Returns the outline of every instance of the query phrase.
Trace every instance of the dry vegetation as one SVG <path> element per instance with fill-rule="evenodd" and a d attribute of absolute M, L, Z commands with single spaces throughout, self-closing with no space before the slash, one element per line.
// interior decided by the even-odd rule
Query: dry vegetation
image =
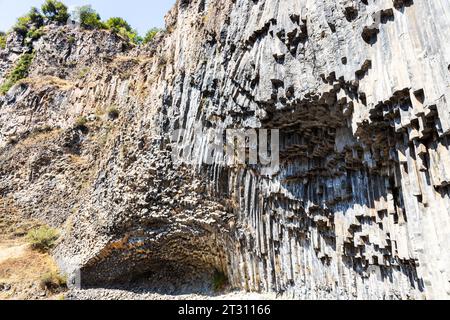
<path fill-rule="evenodd" d="M 19 216 L 11 199 L 0 198 L 0 300 L 13 299 L 60 299 L 66 287 L 65 278 L 60 275 L 57 267 L 53 259 L 49 254 L 48 251 L 56 239 L 55 231 L 35 221 L 26 220 Z"/>
<path fill-rule="evenodd" d="M 47 86 L 51 86 L 55 87 L 60 90 L 64 91 L 72 89 L 75 85 L 71 82 L 57 77 L 51 76 L 44 76 L 40 77 L 26 78 L 19 81 L 18 83 L 23 84 L 29 85 L 36 89 L 38 89 Z"/>

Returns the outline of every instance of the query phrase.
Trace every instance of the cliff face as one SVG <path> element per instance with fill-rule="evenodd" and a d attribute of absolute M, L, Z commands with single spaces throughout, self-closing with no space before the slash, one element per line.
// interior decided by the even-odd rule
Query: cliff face
<path fill-rule="evenodd" d="M 63 269 L 73 275 L 79 268 L 83 287 L 102 285 L 140 276 L 151 279 L 149 285 L 157 288 L 193 286 L 206 283 L 215 269 L 225 273 L 233 287 L 250 291 L 283 293 L 294 298 L 362 299 L 417 299 L 450 297 L 450 159 L 448 135 L 450 131 L 450 45 L 450 4 L 449 0 L 337 0 L 219 0 L 180 0 L 166 17 L 167 29 L 150 46 L 134 48 L 114 35 L 101 31 L 84 31 L 68 27 L 47 27 L 46 35 L 35 43 L 30 75 L 0 98 L 0 187 L 4 213 L 13 208 L 25 217 L 39 218 L 64 230 L 64 238 L 55 253 Z M 201 157 L 214 151 L 209 137 L 196 134 L 197 123 L 204 127 L 224 129 L 250 128 L 280 129 L 280 170 L 269 174 L 259 165 L 202 164 Z M 27 50 L 13 37 L 1 53 L 0 79 L 4 78 L 19 54 Z M 173 158 L 174 130 L 185 129 L 182 139 L 189 146 L 180 152 L 198 163 L 185 165 Z M 111 109 L 119 113 L 118 120 L 111 116 Z"/>

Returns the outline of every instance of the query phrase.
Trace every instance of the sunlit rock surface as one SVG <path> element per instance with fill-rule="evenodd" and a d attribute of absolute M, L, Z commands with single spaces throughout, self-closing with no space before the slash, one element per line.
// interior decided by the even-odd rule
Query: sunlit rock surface
<path fill-rule="evenodd" d="M 450 155 L 449 151 L 450 111 L 450 1 L 446 0 L 332 0 L 219 0 L 180 0 L 166 16 L 167 30 L 146 46 L 136 48 L 106 31 L 84 31 L 69 27 L 49 27 L 44 37 L 34 44 L 35 56 L 29 78 L 16 85 L 0 102 L 0 195 L 26 217 L 40 218 L 64 230 L 64 238 L 55 252 L 63 269 L 76 275 L 79 268 L 83 287 L 105 286 L 133 279 L 147 279 L 149 289 L 172 292 L 207 291 L 211 275 L 216 271 L 225 272 L 232 287 L 257 292 L 273 292 L 300 299 L 430 299 L 450 297 Z M 280 129 L 280 171 L 267 175 L 259 165 L 203 164 L 200 157 L 211 151 L 206 137 L 195 132 L 198 123 L 207 128 L 228 129 Z M 172 158 L 174 130 L 185 129 L 182 139 L 191 147 L 183 151 L 199 161 L 195 164 L 181 164 Z M 1 54 L 0 79 L 4 76 L 18 52 L 12 40 Z M 119 110 L 119 119 L 113 120 L 107 112 L 112 108 Z M 83 116 L 88 123 L 76 125 Z"/>

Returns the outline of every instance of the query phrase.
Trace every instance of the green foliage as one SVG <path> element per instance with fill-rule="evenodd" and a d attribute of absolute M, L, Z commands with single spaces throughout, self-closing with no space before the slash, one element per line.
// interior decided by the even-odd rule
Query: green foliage
<path fill-rule="evenodd" d="M 123 18 L 117 17 L 112 17 L 105 22 L 106 27 L 111 30 L 116 31 L 118 32 L 120 29 L 124 29 L 127 31 L 133 31 L 131 27 L 128 22 L 126 22 Z"/>
<path fill-rule="evenodd" d="M 105 22 L 105 24 L 106 28 L 119 35 L 127 39 L 131 42 L 133 43 L 137 43 L 141 42 L 141 38 L 138 35 L 137 31 L 133 29 L 132 28 L 123 18 L 118 17 L 114 17 L 109 19 Z"/>
<path fill-rule="evenodd" d="M 42 15 L 39 10 L 35 7 L 32 7 L 29 12 L 26 16 L 29 21 L 29 23 L 39 28 L 39 27 L 43 26 L 44 22 L 44 19 Z"/>
<path fill-rule="evenodd" d="M 41 6 L 42 11 L 46 18 L 50 20 L 61 24 L 66 23 L 70 16 L 68 13 L 68 9 L 66 5 L 65 6 L 62 2 L 55 0 L 46 0 L 46 2 Z"/>
<path fill-rule="evenodd" d="M 0 47 L 1 49 L 5 49 L 6 45 L 6 34 L 4 32 L 0 31 Z"/>
<path fill-rule="evenodd" d="M 26 36 L 26 34 L 28 31 L 28 25 L 29 21 L 26 15 L 22 17 L 19 17 L 17 22 L 16 23 L 13 27 L 13 31 L 17 32 L 18 33 L 23 36 Z"/>
<path fill-rule="evenodd" d="M 52 292 L 56 292 L 60 290 L 60 289 L 64 289 L 67 288 L 67 278 L 56 272 L 51 272 L 42 276 L 40 280 L 40 288 L 43 290 L 48 290 Z"/>
<path fill-rule="evenodd" d="M 51 228 L 46 226 L 41 227 L 30 231 L 27 235 L 27 239 L 30 243 L 33 249 L 43 252 L 47 252 L 53 248 L 59 236 L 59 234 L 57 230 Z"/>
<path fill-rule="evenodd" d="M 213 277 L 213 287 L 215 291 L 220 291 L 224 289 L 228 282 L 228 280 L 226 276 L 223 272 L 216 270 L 215 271 Z"/>
<path fill-rule="evenodd" d="M 13 28 L 14 31 L 22 35 L 22 36 L 26 36 L 30 28 L 30 27 L 34 26 L 35 28 L 39 28 L 43 26 L 44 22 L 44 19 L 40 12 L 37 8 L 33 7 L 29 12 L 29 13 L 21 17 L 19 17 L 14 27 Z"/>
<path fill-rule="evenodd" d="M 153 40 L 157 33 L 161 31 L 161 29 L 155 28 L 151 28 L 146 34 L 143 40 L 143 43 L 146 44 Z"/>
<path fill-rule="evenodd" d="M 106 28 L 105 24 L 101 21 L 101 18 L 99 14 L 89 5 L 84 5 L 86 6 L 77 7 L 74 12 L 73 16 L 80 24 L 83 28 L 90 29 L 102 29 Z"/>
<path fill-rule="evenodd" d="M 33 60 L 34 54 L 23 54 L 19 59 L 15 67 L 8 75 L 5 81 L 1 87 L 0 85 L 0 94 L 4 95 L 8 92 L 11 87 L 15 85 L 18 81 L 27 77 L 28 76 L 29 68 Z"/>
<path fill-rule="evenodd" d="M 44 35 L 44 31 L 42 27 L 38 28 L 34 27 L 31 27 L 27 33 L 26 37 L 30 39 L 30 41 L 34 41 L 37 40 Z"/>
<path fill-rule="evenodd" d="M 67 39 L 68 43 L 70 44 L 74 44 L 76 40 L 76 39 L 73 35 L 69 35 Z"/>

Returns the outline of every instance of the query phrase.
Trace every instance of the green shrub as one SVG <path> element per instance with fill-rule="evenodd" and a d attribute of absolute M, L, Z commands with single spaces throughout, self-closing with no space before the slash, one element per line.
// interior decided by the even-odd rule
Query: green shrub
<path fill-rule="evenodd" d="M 228 282 L 228 280 L 226 276 L 223 272 L 216 270 L 215 271 L 213 277 L 213 287 L 215 291 L 220 291 L 224 289 Z"/>
<path fill-rule="evenodd" d="M 22 35 L 22 36 L 26 36 L 30 28 L 33 26 L 36 28 L 41 28 L 44 24 L 44 19 L 40 12 L 37 8 L 33 7 L 29 12 L 29 13 L 21 17 L 19 17 L 16 23 L 13 28 L 14 31 Z"/>
<path fill-rule="evenodd" d="M 44 31 L 42 27 L 41 28 L 31 27 L 27 33 L 27 38 L 28 38 L 32 41 L 38 40 L 40 38 L 44 35 Z"/>
<path fill-rule="evenodd" d="M 161 31 L 161 29 L 155 28 L 151 28 L 146 34 L 143 40 L 143 43 L 146 44 L 153 40 L 157 33 Z"/>
<path fill-rule="evenodd" d="M 27 235 L 27 239 L 30 243 L 33 249 L 43 252 L 47 252 L 53 248 L 59 236 L 59 234 L 57 230 L 51 228 L 46 226 L 39 227 L 41 228 L 31 230 Z"/>
<path fill-rule="evenodd" d="M 124 29 L 127 31 L 133 31 L 129 23 L 122 18 L 118 17 L 112 17 L 105 22 L 106 27 L 111 30 L 115 31 L 119 31 L 120 29 Z"/>
<path fill-rule="evenodd" d="M 62 2 L 55 0 L 46 0 L 46 1 L 42 6 L 41 8 L 44 15 L 48 20 L 59 23 L 63 24 L 66 23 L 70 16 L 68 13 L 68 9 L 66 5 L 65 6 Z"/>
<path fill-rule="evenodd" d="M 13 87 L 14 83 L 13 84 L 10 80 L 6 79 L 2 85 L 0 85 L 0 95 L 4 95 Z"/>
<path fill-rule="evenodd" d="M 29 68 L 33 60 L 34 54 L 23 54 L 19 59 L 15 67 L 8 75 L 4 83 L 0 87 L 0 94 L 5 95 L 19 80 L 26 78 L 28 76 Z"/>
<path fill-rule="evenodd" d="M 56 272 L 51 272 L 46 274 L 45 274 L 41 277 L 39 285 L 42 290 L 48 290 L 52 292 L 56 292 L 60 290 L 60 289 L 64 289 L 67 288 L 67 278 L 63 276 Z"/>
<path fill-rule="evenodd" d="M 5 32 L 0 31 L 0 47 L 1 49 L 5 49 L 6 47 L 6 36 Z"/>
<path fill-rule="evenodd" d="M 85 6 L 78 7 L 74 10 L 73 15 L 74 18 L 79 22 L 81 27 L 88 29 L 102 29 L 106 28 L 105 24 L 101 21 L 101 18 L 99 14 L 89 5 L 85 5 Z"/>
<path fill-rule="evenodd" d="M 106 28 L 119 35 L 127 39 L 131 42 L 134 43 L 138 43 L 142 41 L 140 37 L 138 35 L 137 31 L 133 29 L 132 28 L 125 20 L 119 17 L 114 17 L 109 19 L 105 22 L 105 24 Z"/>
<path fill-rule="evenodd" d="M 71 36 L 68 36 L 67 40 L 69 44 L 74 44 L 76 40 L 76 39 L 73 35 L 69 35 Z"/>
<path fill-rule="evenodd" d="M 20 34 L 20 35 L 25 36 L 28 31 L 28 21 L 26 16 L 22 17 L 21 16 L 13 27 L 13 31 Z"/>
<path fill-rule="evenodd" d="M 36 7 L 32 7 L 27 15 L 30 23 L 33 25 L 37 26 L 35 27 L 39 27 L 43 26 L 44 22 L 44 19 L 40 11 Z"/>

